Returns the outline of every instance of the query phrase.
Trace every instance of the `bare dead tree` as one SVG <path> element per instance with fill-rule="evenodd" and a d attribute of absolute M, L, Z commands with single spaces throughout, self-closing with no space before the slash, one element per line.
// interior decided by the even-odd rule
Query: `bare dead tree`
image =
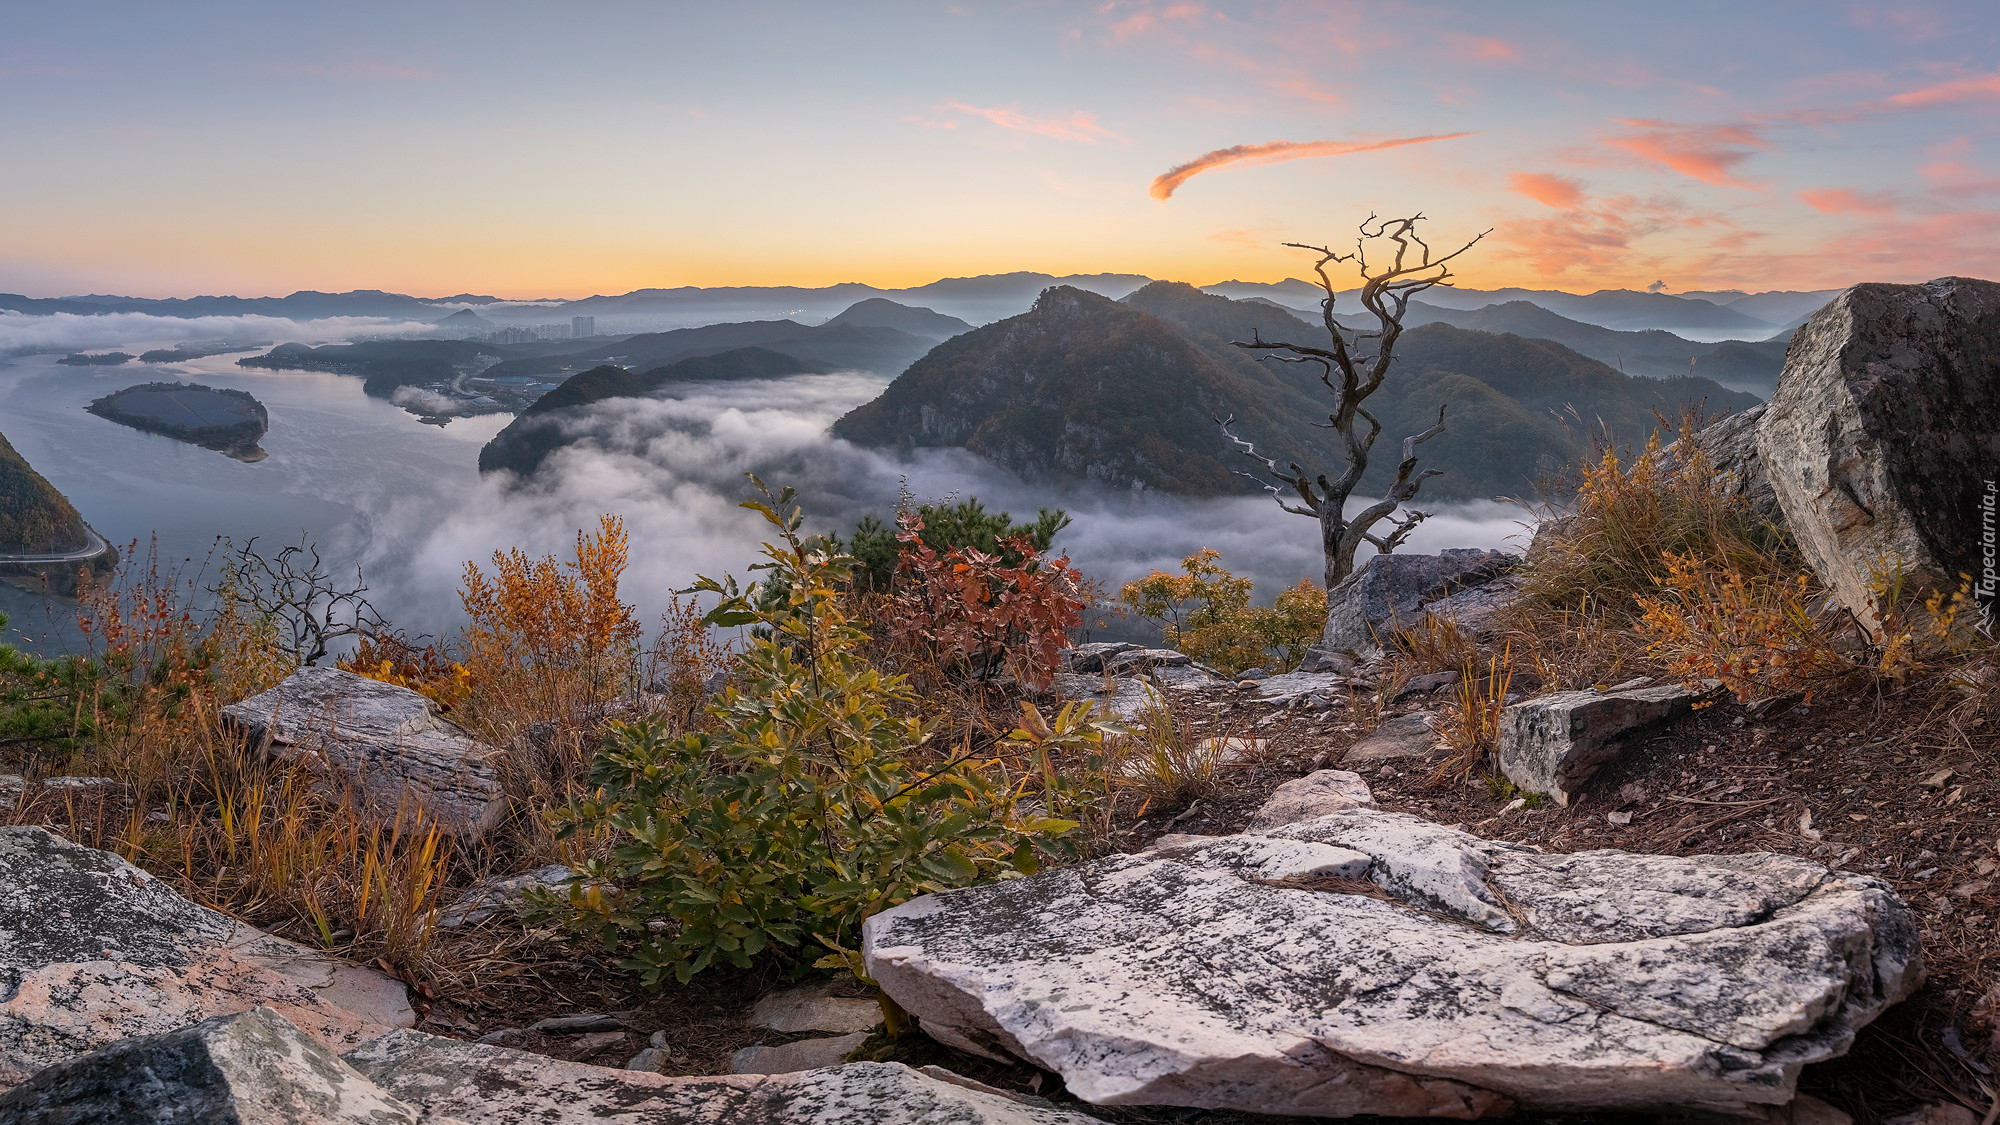
<path fill-rule="evenodd" d="M 1417 446 L 1443 432 L 1445 407 L 1440 404 L 1437 424 L 1403 439 L 1395 478 L 1381 499 L 1348 516 L 1346 503 L 1368 468 L 1370 453 L 1382 425 L 1362 405 L 1381 386 L 1390 369 L 1410 298 L 1437 285 L 1450 286 L 1447 263 L 1475 246 L 1490 230 L 1438 258 L 1416 230 L 1422 213 L 1405 218 L 1382 220 L 1372 214 L 1361 224 L 1352 253 L 1297 242 L 1284 244 L 1320 255 L 1314 269 L 1325 295 L 1320 303 L 1327 346 L 1263 340 L 1232 341 L 1234 346 L 1262 353 L 1259 360 L 1315 366 L 1334 403 L 1326 422 L 1313 425 L 1335 432 L 1345 466 L 1338 474 L 1312 471 L 1294 461 L 1282 466 L 1230 429 L 1235 416 L 1216 420 L 1241 453 L 1263 466 L 1263 473 L 1237 473 L 1258 482 L 1286 512 L 1318 519 L 1325 562 L 1324 580 L 1330 590 L 1355 570 L 1354 555 L 1364 542 L 1391 553 L 1429 513 L 1397 509 L 1415 497 L 1423 481 L 1441 470 L 1418 470 Z M 1377 319 L 1375 331 L 1343 327 L 1335 318 L 1336 287 L 1328 267 L 1352 262 L 1361 276 L 1360 304 Z M 1388 263 L 1371 274 L 1368 256 L 1371 246 L 1389 252 Z M 1373 530 L 1386 518 L 1390 525 L 1383 535 Z"/>
<path fill-rule="evenodd" d="M 311 665 L 327 656 L 330 644 L 345 637 L 375 637 L 385 634 L 386 623 L 366 597 L 368 590 L 358 566 L 352 586 L 340 583 L 326 571 L 316 545 L 302 537 L 298 544 L 288 545 L 269 558 L 257 551 L 255 536 L 238 549 L 230 543 L 222 583 L 209 591 L 249 609 L 251 619 L 271 623 L 288 655 L 300 666 Z"/>

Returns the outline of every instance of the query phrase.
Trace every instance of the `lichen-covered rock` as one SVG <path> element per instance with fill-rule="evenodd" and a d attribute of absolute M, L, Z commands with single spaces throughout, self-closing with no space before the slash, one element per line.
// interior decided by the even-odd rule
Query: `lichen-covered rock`
<path fill-rule="evenodd" d="M 49 1068 L 0 1097 L 0 1125 L 59 1122 L 65 1125 L 208 1125 L 213 1122 L 246 1125 L 448 1125 L 445 1119 L 425 1114 L 387 1094 L 272 1010 L 258 1008 L 212 1019 L 179 1030 L 121 1041 L 97 1052 Z"/>
<path fill-rule="evenodd" d="M 1634 731 L 1687 714 L 1697 703 L 1714 695 L 1713 688 L 1697 692 L 1676 684 L 1620 690 L 1558 692 L 1505 707 L 1499 723 L 1497 758 L 1504 776 L 1525 792 L 1552 795 L 1559 805 L 1567 805 L 1571 796 L 1604 764 L 1617 754 L 1620 739 Z"/>
<path fill-rule="evenodd" d="M 1430 759 L 1439 755 L 1434 715 L 1427 712 L 1419 712 L 1388 720 L 1354 743 L 1341 760 L 1350 765 L 1402 759 Z"/>
<path fill-rule="evenodd" d="M 454 833 L 476 835 L 497 826 L 508 807 L 494 763 L 500 751 L 479 741 L 439 715 L 436 704 L 415 691 L 332 668 L 306 667 L 265 692 L 222 709 L 223 718 L 247 732 L 253 744 L 285 758 L 306 754 L 324 765 L 337 785 L 355 788 L 365 810 L 388 820 L 413 799 L 438 825 Z"/>
<path fill-rule="evenodd" d="M 536 890 L 560 890 L 566 887 L 576 872 L 566 865 L 551 864 L 514 876 L 484 879 L 440 912 L 437 925 L 443 928 L 456 928 L 480 922 L 499 914 L 517 912 L 528 900 L 529 892 Z"/>
<path fill-rule="evenodd" d="M 1527 1108 L 1691 1106 L 1729 1112 L 1790 1101 L 1800 1066 L 1845 1052 L 1857 1029 L 1919 986 L 1922 970 L 1913 915 L 1885 883 L 1780 854 L 1687 858 L 1600 851 L 1557 856 L 1478 838 L 1406 815 L 1361 808 L 1274 830 L 1116 856 L 1023 879 L 921 897 L 870 918 L 864 930 L 869 974 L 934 1037 L 977 1054 L 1025 1059 L 1061 1074 L 1069 1091 L 1092 1103 L 1181 1105 L 1293 1114 L 1476 1117 Z"/>
<path fill-rule="evenodd" d="M 345 1060 L 389 1093 L 435 1114 L 447 1115 L 473 1125 L 740 1125 L 1098 1125 L 1094 1119 L 939 1080 L 897 1064 L 861 1063 L 780 1075 L 676 1077 L 573 1063 L 509 1049 L 398 1031 L 346 1054 Z"/>
<path fill-rule="evenodd" d="M 276 1009 L 322 1043 L 340 1050 L 415 1020 L 401 985 L 371 970 L 345 964 L 255 929 L 183 898 L 169 886 L 112 853 L 85 848 L 37 827 L 0 827 L 0 1089 L 24 1080 L 36 1072 L 127 1038 L 172 1031 L 215 1017 L 265 1005 Z"/>
<path fill-rule="evenodd" d="M 1252 816 L 1244 830 L 1250 832 L 1266 831 L 1353 808 L 1375 807 L 1372 793 L 1364 780 L 1356 773 L 1326 768 L 1281 784 Z"/>
<path fill-rule="evenodd" d="M 1756 428 L 1758 452 L 1801 551 L 1835 596 L 1871 630 L 1877 629 L 1870 602 L 1875 572 L 1901 564 L 1905 588 L 1920 606 L 1928 590 L 1957 591 L 1962 573 L 1983 581 L 1987 575 L 1988 482 L 2000 477 L 2000 283 L 1948 277 L 1917 285 L 1864 284 L 1845 291 L 1813 315 L 1793 340 L 1774 395 Z"/>
<path fill-rule="evenodd" d="M 1328 593 L 1329 612 L 1321 646 L 1335 652 L 1364 653 L 1380 649 L 1396 630 L 1416 626 L 1427 603 L 1490 580 L 1512 568 L 1519 558 L 1499 551 L 1457 548 L 1435 554 L 1376 554 Z"/>

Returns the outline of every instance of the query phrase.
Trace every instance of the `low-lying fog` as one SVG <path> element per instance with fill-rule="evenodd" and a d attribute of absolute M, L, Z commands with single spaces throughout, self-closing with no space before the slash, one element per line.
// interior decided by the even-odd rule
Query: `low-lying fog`
<path fill-rule="evenodd" d="M 921 500 L 971 496 L 1023 519 L 1042 506 L 1066 508 L 1075 520 L 1056 545 L 1110 589 L 1205 546 L 1220 550 L 1226 566 L 1257 579 L 1260 600 L 1320 569 L 1315 524 L 1257 496 L 1198 500 L 1024 481 L 962 451 L 925 451 L 908 460 L 857 448 L 826 433 L 833 419 L 879 393 L 886 379 L 854 372 L 763 381 L 685 385 L 658 399 L 605 403 L 572 424 L 581 441 L 553 456 L 538 479 L 516 488 L 476 473 L 478 447 L 509 419 L 502 415 L 458 420 L 440 431 L 385 401 L 363 397 L 358 377 L 240 368 L 229 355 L 165 366 L 57 367 L 54 354 L 0 361 L 0 430 L 114 543 L 158 535 L 164 557 L 201 559 L 219 534 L 272 544 L 305 536 L 319 543 L 336 570 L 362 566 L 378 607 L 410 633 L 446 633 L 462 620 L 456 592 L 463 564 L 508 547 L 567 556 L 578 530 L 606 511 L 625 517 L 633 552 L 624 590 L 650 619 L 698 573 L 744 572 L 768 527 L 736 504 L 747 495 L 746 470 L 800 489 L 812 530 L 846 532 L 863 514 L 889 515 L 904 483 Z M 85 414 L 87 402 L 116 389 L 164 377 L 249 390 L 269 407 L 268 460 L 251 465 Z M 1487 504 L 1438 506 L 1405 550 L 1519 544 L 1523 511 Z M 12 590 L 0 598 L 17 631 L 46 632 L 47 615 Z M 62 345 L 138 351 L 173 340 L 124 336 Z M 242 336 L 255 328 L 208 325 L 176 338 Z M 275 338 L 300 338 L 303 325 Z"/>

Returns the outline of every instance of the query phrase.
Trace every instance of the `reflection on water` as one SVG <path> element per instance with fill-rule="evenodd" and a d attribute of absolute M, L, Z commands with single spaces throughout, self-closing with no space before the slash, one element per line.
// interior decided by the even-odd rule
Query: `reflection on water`
<path fill-rule="evenodd" d="M 66 494 L 93 527 L 116 545 L 138 540 L 142 558 L 149 538 L 157 534 L 161 562 L 193 576 L 214 548 L 218 535 L 295 543 L 303 533 L 318 541 L 331 567 L 345 571 L 386 546 L 375 539 L 374 517 L 395 502 L 416 499 L 445 507 L 453 496 L 478 488 L 477 451 L 510 418 L 493 416 L 457 420 L 441 431 L 386 403 L 363 396 L 361 379 L 337 374 L 239 368 L 231 355 L 161 366 L 63 367 L 49 355 L 0 360 L 0 430 L 32 465 Z M 246 390 L 267 405 L 271 428 L 262 443 L 270 457 L 247 465 L 213 451 L 126 427 L 84 412 L 90 400 L 134 384 L 171 379 Z M 77 639 L 68 609 L 13 587 L 0 585 L 0 610 L 11 618 L 9 634 L 28 633 L 39 650 L 74 650 Z M 395 591 L 383 590 L 384 609 L 397 609 Z"/>

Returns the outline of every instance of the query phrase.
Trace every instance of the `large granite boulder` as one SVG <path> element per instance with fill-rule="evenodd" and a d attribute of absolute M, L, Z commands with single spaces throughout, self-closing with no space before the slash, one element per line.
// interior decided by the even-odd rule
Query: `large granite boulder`
<path fill-rule="evenodd" d="M 1499 725 L 1496 756 L 1503 775 L 1525 792 L 1549 795 L 1563 806 L 1598 769 L 1616 756 L 1624 739 L 1636 732 L 1688 714 L 1698 703 L 1715 698 L 1720 685 L 1712 680 L 1701 691 L 1676 684 L 1620 690 L 1588 690 L 1553 693 L 1510 705 L 1503 710 Z"/>
<path fill-rule="evenodd" d="M 1366 653 L 1380 649 L 1396 630 L 1416 626 L 1426 604 L 1467 588 L 1478 586 L 1511 569 L 1519 558 L 1500 551 L 1459 548 L 1445 550 L 1437 554 L 1377 554 L 1328 592 L 1329 616 L 1320 645 L 1335 652 Z"/>
<path fill-rule="evenodd" d="M 1481 839 L 1404 814 L 1357 808 L 1260 834 L 1213 838 L 1043 872 L 1029 878 L 924 896 L 868 919 L 864 950 L 870 975 L 936 1039 L 982 1056 L 1023 1059 L 1061 1074 L 1070 1092 L 1095 1104 L 1193 1106 L 1288 1114 L 1477 1117 L 1525 1109 L 1692 1107 L 1735 1113 L 1790 1101 L 1801 1066 L 1844 1053 L 1859 1028 L 1920 985 L 1922 972 L 1914 915 L 1884 882 L 1785 855 L 1673 857 L 1598 851 L 1558 855 Z"/>
<path fill-rule="evenodd" d="M 432 1113 L 477 1125 L 749 1125 L 1099 1125 L 1091 1118 L 989 1092 L 932 1067 L 921 1073 L 899 1064 L 861 1063 L 784 1074 L 680 1077 L 598 1067 L 502 1048 L 400 1030 L 346 1054 L 345 1061 L 394 1096 Z"/>
<path fill-rule="evenodd" d="M 325 767 L 333 784 L 354 790 L 364 809 L 382 820 L 392 818 L 413 801 L 438 825 L 456 834 L 475 835 L 495 827 L 509 808 L 496 767 L 500 751 L 471 737 L 460 727 L 442 718 L 435 703 L 415 691 L 332 668 L 306 667 L 269 690 L 222 709 L 223 718 L 246 732 L 254 745 L 283 757 L 307 756 Z"/>
<path fill-rule="evenodd" d="M 1995 581 L 1992 482 L 2000 477 L 2000 283 L 1950 277 L 1916 285 L 1863 284 L 1845 291 L 1813 315 L 1793 340 L 1776 390 L 1757 428 L 1758 452 L 1790 527 L 1810 564 L 1840 601 L 1874 632 L 1880 623 L 1871 615 L 1873 572 L 1899 564 L 1917 606 L 1929 590 L 1956 591 L 1963 573 L 1984 584 L 1989 605 Z"/>
<path fill-rule="evenodd" d="M 448 1125 L 445 1119 L 428 1115 L 388 1094 L 269 1008 L 217 1017 L 180 1030 L 123 1040 L 95 1053 L 48 1068 L 0 1097 L 0 1125 L 52 1122 L 79 1125 Z"/>
<path fill-rule="evenodd" d="M 1756 519 L 1782 526 L 1784 517 L 1758 448 L 1757 430 L 1770 404 L 1760 403 L 1745 410 L 1731 414 L 1710 423 L 1693 435 L 1692 443 L 1703 456 L 1723 495 L 1743 502 Z M 1660 449 L 1664 469 L 1679 470 L 1687 468 L 1688 460 L 1677 440 Z"/>
<path fill-rule="evenodd" d="M 402 985 L 375 971 L 347 964 L 263 932 L 187 900 L 161 881 L 113 854 L 83 847 L 38 827 L 0 827 L 0 1089 L 43 1069 L 130 1037 L 177 1030 L 201 1021 L 263 1005 L 275 1008 L 322 1043 L 339 1050 L 416 1020 Z"/>

